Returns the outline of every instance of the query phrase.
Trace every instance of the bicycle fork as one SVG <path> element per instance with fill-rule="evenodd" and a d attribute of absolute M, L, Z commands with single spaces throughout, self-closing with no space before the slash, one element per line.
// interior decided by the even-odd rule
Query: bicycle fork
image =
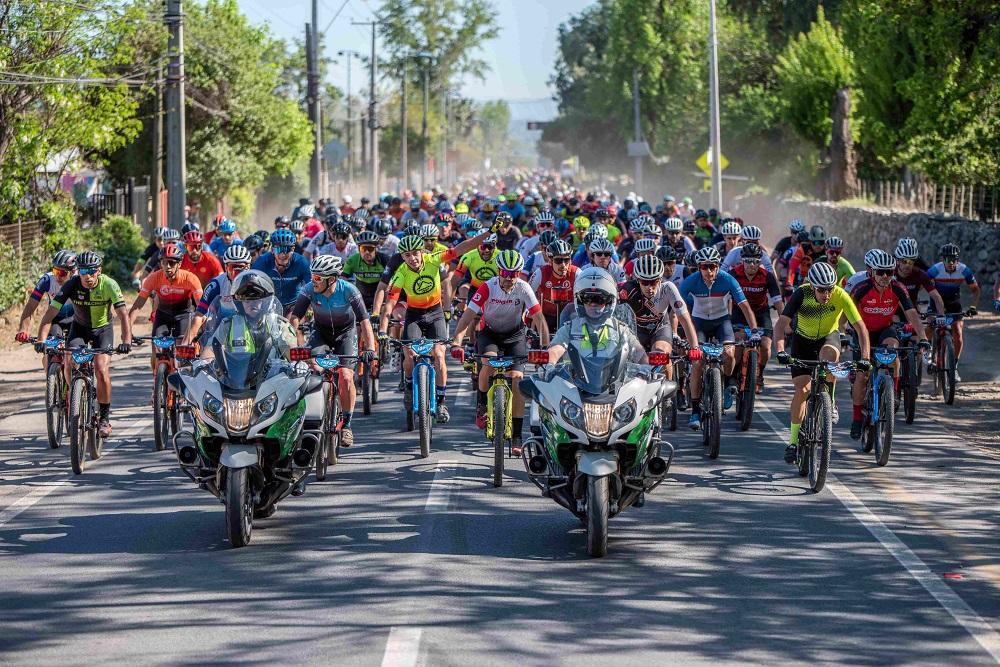
<path fill-rule="evenodd" d="M 487 393 L 487 411 L 486 415 L 487 425 L 485 433 L 486 437 L 492 439 L 494 433 L 495 425 L 493 422 L 493 410 L 495 390 L 499 385 L 503 385 L 507 386 L 508 390 L 505 402 L 505 412 L 504 437 L 508 440 L 512 438 L 512 418 L 513 390 L 504 380 L 492 380 L 491 385 Z"/>
<path fill-rule="evenodd" d="M 413 371 L 415 376 L 418 367 L 422 365 L 428 367 L 428 395 L 429 413 L 436 417 L 436 373 L 433 364 L 428 362 L 424 358 L 420 358 L 414 365 Z M 420 392 L 419 384 L 413 380 L 413 400 L 412 410 L 415 415 L 418 411 Z"/>

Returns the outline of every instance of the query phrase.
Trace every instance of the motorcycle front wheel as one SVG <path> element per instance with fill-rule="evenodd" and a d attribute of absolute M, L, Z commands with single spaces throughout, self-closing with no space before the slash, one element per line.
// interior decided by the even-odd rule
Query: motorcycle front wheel
<path fill-rule="evenodd" d="M 234 548 L 243 547 L 249 543 L 252 535 L 253 507 L 253 499 L 249 482 L 249 471 L 245 468 L 234 469 L 230 468 L 226 473 L 227 477 L 225 503 L 227 536 Z"/>
<path fill-rule="evenodd" d="M 587 554 L 593 557 L 602 557 L 606 555 L 607 549 L 609 516 L 610 512 L 608 476 L 600 477 L 588 476 L 587 483 L 586 515 L 587 537 Z"/>

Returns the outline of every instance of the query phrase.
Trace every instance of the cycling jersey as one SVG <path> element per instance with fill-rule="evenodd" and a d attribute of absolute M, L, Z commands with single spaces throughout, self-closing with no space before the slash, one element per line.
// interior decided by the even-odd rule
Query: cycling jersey
<path fill-rule="evenodd" d="M 732 272 L 733 268 L 738 266 L 742 268 L 742 247 L 736 247 L 730 251 L 725 255 L 720 268 L 721 271 Z M 762 254 L 760 267 L 773 274 L 775 271 L 768 254 Z"/>
<path fill-rule="evenodd" d="M 696 248 L 694 242 L 686 236 L 682 235 L 678 235 L 677 240 L 671 243 L 668 238 L 665 234 L 661 245 L 673 247 L 677 254 L 678 258 L 678 262 L 682 262 L 686 254 L 695 252 Z"/>
<path fill-rule="evenodd" d="M 421 225 L 429 221 L 429 216 L 427 212 L 423 210 L 415 211 L 409 210 L 404 212 L 400 220 L 400 227 L 406 227 L 414 224 Z"/>
<path fill-rule="evenodd" d="M 662 280 L 652 298 L 648 298 L 644 295 L 638 282 L 631 279 L 619 287 L 619 301 L 628 305 L 634 313 L 637 327 L 652 330 L 660 326 L 669 324 L 669 314 L 668 310 L 672 309 L 675 314 L 681 315 L 686 314 L 688 310 L 678 288 L 672 282 Z"/>
<path fill-rule="evenodd" d="M 580 268 L 584 268 L 592 264 L 589 256 L 587 254 L 587 249 L 585 245 L 581 244 L 572 257 L 572 264 Z M 620 256 L 617 250 L 612 250 L 612 262 L 620 262 Z"/>
<path fill-rule="evenodd" d="M 568 301 L 572 299 L 572 291 L 577 270 L 575 266 L 569 265 L 566 275 L 561 278 L 555 276 L 552 265 L 547 264 L 535 270 L 532 274 L 530 280 L 530 286 L 535 292 L 545 315 L 557 316 L 562 305 L 557 305 L 553 299 L 553 290 L 558 290 L 569 297 Z"/>
<path fill-rule="evenodd" d="M 243 242 L 238 235 L 234 235 L 231 243 L 226 244 L 221 234 L 215 236 L 209 245 L 209 247 L 214 255 L 221 257 L 232 245 L 242 245 Z"/>
<path fill-rule="evenodd" d="M 909 275 L 904 277 L 900 273 L 898 263 L 894 275 L 896 281 L 907 291 L 911 301 L 915 301 L 921 289 L 924 289 L 928 294 L 936 289 L 935 285 L 926 272 L 914 266 L 911 270 Z"/>
<path fill-rule="evenodd" d="M 389 283 L 388 301 L 397 301 L 401 293 L 405 294 L 410 307 L 424 310 L 441 305 L 441 265 L 454 259 L 458 256 L 453 249 L 448 249 L 442 252 L 430 253 L 423 254 L 423 265 L 419 271 L 414 271 L 404 262 L 396 270 Z"/>
<path fill-rule="evenodd" d="M 781 239 L 775 246 L 774 251 L 780 257 L 788 250 L 792 247 L 793 243 L 793 238 L 790 236 L 786 236 Z"/>
<path fill-rule="evenodd" d="M 613 261 L 604 270 L 610 274 L 615 281 L 616 285 L 620 285 L 626 281 L 627 277 L 623 268 L 618 264 Z M 592 263 L 588 266 L 594 266 Z"/>
<path fill-rule="evenodd" d="M 320 255 L 330 255 L 338 257 L 346 262 L 350 257 L 359 252 L 357 244 L 352 240 L 348 240 L 343 250 L 339 249 L 334 241 L 321 247 L 318 253 Z"/>
<path fill-rule="evenodd" d="M 216 300 L 219 300 L 218 308 L 226 313 L 224 316 L 235 313 L 235 309 L 232 303 L 231 288 L 231 282 L 227 273 L 223 273 L 211 280 L 204 290 L 202 296 L 197 305 L 197 314 L 206 315 Z"/>
<path fill-rule="evenodd" d="M 804 281 L 809 269 L 814 261 L 824 255 L 824 251 L 813 250 L 806 254 L 801 245 L 796 249 L 792 255 L 788 265 L 788 275 L 786 279 L 786 284 L 790 286 L 798 282 Z"/>
<path fill-rule="evenodd" d="M 175 317 L 190 311 L 192 304 L 196 304 L 203 295 L 201 284 L 195 275 L 180 268 L 173 281 L 168 280 L 162 268 L 145 278 L 139 291 L 139 296 L 148 299 L 151 293 L 157 296 L 157 313 Z"/>
<path fill-rule="evenodd" d="M 57 284 L 53 273 L 49 272 L 42 276 L 31 293 L 29 298 L 37 301 L 41 301 L 42 297 L 47 295 L 51 305 L 61 289 L 61 286 Z M 72 303 L 64 303 L 54 319 L 55 322 L 64 322 L 72 317 L 74 313 L 74 309 Z"/>
<path fill-rule="evenodd" d="M 525 330 L 523 318 L 525 311 L 530 316 L 539 312 L 541 308 L 535 294 L 527 283 L 520 279 L 515 280 L 513 288 L 510 292 L 505 292 L 500 285 L 500 277 L 495 277 L 482 284 L 476 291 L 469 303 L 469 307 L 474 313 L 483 315 L 478 328 L 505 335 Z"/>
<path fill-rule="evenodd" d="M 365 263 L 360 253 L 351 256 L 343 266 L 343 279 L 353 278 L 366 306 L 370 307 L 373 303 L 375 294 L 385 268 L 389 263 L 390 257 L 383 253 L 376 251 L 372 265 Z"/>
<path fill-rule="evenodd" d="M 275 257 L 273 252 L 268 252 L 263 254 L 254 261 L 251 268 L 262 271 L 271 278 L 275 288 L 275 295 L 286 310 L 294 304 L 303 286 L 309 284 L 311 280 L 310 262 L 300 255 L 291 254 L 288 264 L 283 272 L 279 272 L 275 263 Z"/>
<path fill-rule="evenodd" d="M 189 255 L 185 254 L 180 267 L 182 270 L 190 272 L 196 276 L 200 283 L 203 290 L 215 277 L 223 272 L 222 265 L 218 258 L 210 253 L 203 250 L 198 262 L 192 262 Z"/>
<path fill-rule="evenodd" d="M 811 284 L 805 283 L 794 291 L 782 312 L 782 316 L 792 318 L 797 315 L 796 326 L 796 333 L 805 338 L 819 341 L 837 330 L 842 313 L 852 325 L 860 321 L 861 317 L 854 302 L 843 288 L 835 285 L 827 303 L 821 304 L 817 301 Z"/>
<path fill-rule="evenodd" d="M 913 304 L 904 288 L 892 280 L 881 295 L 873 278 L 869 278 L 856 286 L 850 294 L 858 309 L 866 327 L 872 332 L 881 331 L 892 324 L 894 314 L 899 306 L 905 311 L 913 308 Z"/>
<path fill-rule="evenodd" d="M 769 308 L 770 305 L 781 301 L 780 291 L 774 274 L 759 267 L 752 279 L 747 276 L 744 265 L 740 264 L 734 267 L 731 274 L 740 286 L 751 308 L 755 312 Z"/>
<path fill-rule="evenodd" d="M 847 280 L 855 274 L 854 267 L 841 255 L 838 259 L 837 265 L 835 268 L 839 284 L 843 287 L 845 285 Z M 822 261 L 826 261 L 825 257 Z"/>
<path fill-rule="evenodd" d="M 727 302 L 727 297 L 731 297 L 736 305 L 744 302 L 746 298 L 739 284 L 734 277 L 727 273 L 719 271 L 715 280 L 711 286 L 706 285 L 700 271 L 685 278 L 680 287 L 680 292 L 691 311 L 692 317 L 708 320 L 730 317 Z"/>
<path fill-rule="evenodd" d="M 473 289 L 477 289 L 486 282 L 498 275 L 495 260 L 495 254 L 488 259 L 483 259 L 478 249 L 469 252 L 461 256 L 455 274 L 461 277 L 468 275 Z"/>
<path fill-rule="evenodd" d="M 350 333 L 358 323 L 368 318 L 368 313 L 359 290 L 353 285 L 342 279 L 338 279 L 331 294 L 327 296 L 316 292 L 312 284 L 305 286 L 299 294 L 290 315 L 300 319 L 305 316 L 311 304 L 313 313 L 313 319 L 316 330 L 339 338 Z"/>
<path fill-rule="evenodd" d="M 843 287 L 849 294 L 862 282 L 869 278 L 867 270 L 863 270 L 856 273 L 847 280 Z"/>
<path fill-rule="evenodd" d="M 106 325 L 110 324 L 110 310 L 126 306 L 120 287 L 115 280 L 101 273 L 94 288 L 88 289 L 83 286 L 81 277 L 77 275 L 70 278 L 63 286 L 57 295 L 50 302 L 52 306 L 61 309 L 67 302 L 72 301 L 74 312 L 74 323 L 90 328 L 97 329 Z"/>
<path fill-rule="evenodd" d="M 960 292 L 962 284 L 973 285 L 977 282 L 972 270 L 963 263 L 957 262 L 955 272 L 947 272 L 943 262 L 939 262 L 928 269 L 927 274 L 933 281 L 946 305 L 957 305 L 957 310 L 961 310 Z"/>
<path fill-rule="evenodd" d="M 676 263 L 672 272 L 668 279 L 672 283 L 679 287 L 683 281 L 685 277 L 684 272 L 684 265 L 680 263 Z"/>

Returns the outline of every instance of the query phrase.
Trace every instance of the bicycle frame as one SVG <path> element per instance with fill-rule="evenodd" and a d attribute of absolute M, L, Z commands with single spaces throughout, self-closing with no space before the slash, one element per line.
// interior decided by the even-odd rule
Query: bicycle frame
<path fill-rule="evenodd" d="M 436 416 L 436 372 L 431 358 L 436 342 L 425 339 L 419 339 L 412 341 L 407 341 L 415 356 L 413 370 L 415 375 L 417 367 L 422 365 L 428 367 L 428 405 L 430 414 Z M 414 381 L 413 386 L 413 395 L 412 412 L 417 415 L 421 388 Z"/>
<path fill-rule="evenodd" d="M 504 437 L 509 440 L 512 436 L 513 383 L 507 373 L 508 369 L 515 363 L 516 358 L 484 355 L 477 355 L 495 370 L 490 381 L 490 387 L 487 392 L 487 411 L 486 415 L 487 425 L 485 431 L 486 437 L 492 439 L 495 427 L 493 423 L 493 409 L 495 389 L 501 384 L 506 385 L 508 391 L 505 402 L 505 414 Z"/>
<path fill-rule="evenodd" d="M 898 356 L 896 349 L 892 348 L 877 347 L 872 349 L 875 363 L 868 376 L 868 385 L 866 390 L 867 402 L 871 405 L 866 420 L 866 426 L 873 425 L 879 412 L 879 385 L 883 382 L 893 382 L 891 368 Z M 890 371 L 885 373 L 880 371 Z"/>

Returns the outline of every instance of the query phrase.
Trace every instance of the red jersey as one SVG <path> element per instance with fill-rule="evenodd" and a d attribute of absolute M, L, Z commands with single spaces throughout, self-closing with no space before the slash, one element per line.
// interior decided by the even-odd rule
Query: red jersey
<path fill-rule="evenodd" d="M 913 308 L 913 304 L 904 288 L 893 280 L 881 295 L 872 277 L 868 278 L 857 285 L 850 294 L 856 305 L 866 327 L 870 332 L 880 331 L 891 325 L 897 309 L 901 307 L 904 311 Z"/>
<path fill-rule="evenodd" d="M 559 278 L 555 276 L 552 265 L 547 264 L 534 271 L 530 280 L 530 284 L 537 294 L 539 302 L 545 315 L 557 316 L 563 304 L 557 305 L 553 296 L 553 291 L 560 292 L 558 301 L 571 301 L 577 267 L 570 263 L 566 276 Z"/>
<path fill-rule="evenodd" d="M 735 266 L 730 272 L 741 288 L 751 308 L 756 312 L 768 308 L 770 304 L 780 301 L 780 294 L 777 282 L 773 274 L 760 266 L 752 279 L 747 277 L 743 263 Z"/>
<path fill-rule="evenodd" d="M 909 276 L 904 277 L 900 275 L 898 265 L 895 272 L 895 281 L 904 287 L 912 301 L 916 299 L 921 288 L 925 290 L 928 294 L 936 288 L 935 284 L 925 271 L 915 266 L 912 269 Z"/>
<path fill-rule="evenodd" d="M 203 251 L 197 263 L 191 261 L 190 255 L 185 254 L 181 264 L 181 269 L 191 273 L 196 277 L 201 285 L 203 290 L 209 282 L 223 272 L 222 266 L 220 260 L 213 254 L 208 252 L 206 247 Z"/>

